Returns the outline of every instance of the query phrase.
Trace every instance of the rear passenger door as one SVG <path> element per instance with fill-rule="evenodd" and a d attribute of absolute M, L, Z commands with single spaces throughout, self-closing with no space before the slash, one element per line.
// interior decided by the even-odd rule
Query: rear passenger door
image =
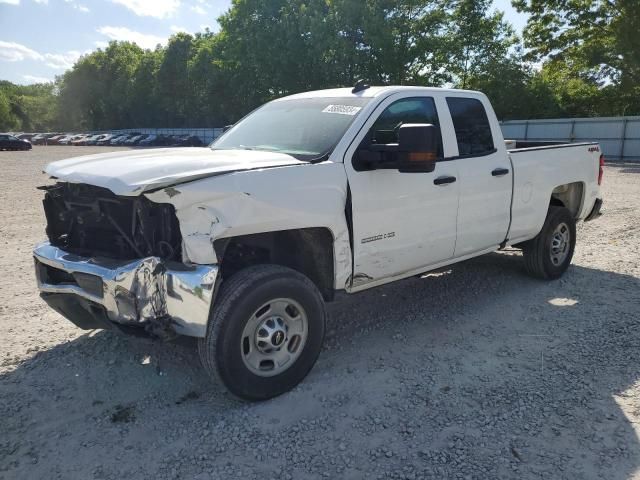
<path fill-rule="evenodd" d="M 460 198 L 457 219 L 457 237 L 454 257 L 461 257 L 497 246 L 504 241 L 509 228 L 513 173 L 504 145 L 495 145 L 495 139 L 502 139 L 497 122 L 488 120 L 487 110 L 495 118 L 489 102 L 478 98 L 459 96 L 447 96 L 447 103 L 455 132 L 458 149 L 458 154 L 455 161 L 459 175 L 460 191 Z"/>

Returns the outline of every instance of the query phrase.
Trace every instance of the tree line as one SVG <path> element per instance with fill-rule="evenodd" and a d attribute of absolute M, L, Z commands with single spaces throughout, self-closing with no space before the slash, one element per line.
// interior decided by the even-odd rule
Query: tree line
<path fill-rule="evenodd" d="M 359 78 L 376 85 L 393 84 L 454 87 L 483 90 L 490 97 L 500 119 L 631 115 L 640 113 L 640 5 L 636 0 L 513 0 L 514 7 L 530 16 L 521 39 L 501 13 L 493 10 L 491 0 L 234 0 L 230 9 L 219 18 L 220 31 L 172 35 L 167 44 L 147 51 L 130 42 L 114 42 L 83 57 L 52 84 L 19 86 L 0 81 L 0 130 L 88 130 L 133 127 L 183 127 L 222 126 L 236 121 L 252 109 L 270 99 L 306 90 L 353 85 Z"/>

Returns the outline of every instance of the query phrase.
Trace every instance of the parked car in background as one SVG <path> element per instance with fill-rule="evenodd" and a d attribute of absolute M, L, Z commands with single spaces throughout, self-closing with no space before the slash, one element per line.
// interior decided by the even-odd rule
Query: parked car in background
<path fill-rule="evenodd" d="M 47 137 L 45 144 L 47 145 L 51 145 L 56 144 L 56 141 L 52 139 L 54 139 L 61 136 L 62 135 L 66 135 L 68 134 L 57 133 L 53 133 Z"/>
<path fill-rule="evenodd" d="M 93 146 L 98 144 L 98 142 L 108 137 L 110 135 L 108 134 L 98 134 L 86 140 L 85 145 Z"/>
<path fill-rule="evenodd" d="M 125 145 L 126 143 L 127 142 L 137 136 L 139 136 L 142 134 L 139 132 L 131 132 L 127 134 L 126 135 L 126 136 L 122 138 L 122 139 L 118 141 L 118 145 Z"/>
<path fill-rule="evenodd" d="M 86 134 L 82 134 L 76 139 L 70 141 L 70 144 L 76 146 L 81 146 L 86 145 L 88 140 L 92 139 L 98 135 Z"/>
<path fill-rule="evenodd" d="M 115 135 L 117 134 L 106 134 L 101 137 L 96 143 L 96 145 L 101 146 L 105 146 L 110 144 L 111 139 L 112 139 L 117 136 Z"/>
<path fill-rule="evenodd" d="M 145 139 L 148 135 L 144 134 L 142 135 L 137 135 L 124 142 L 125 145 L 129 146 L 133 146 L 138 144 L 141 140 Z"/>
<path fill-rule="evenodd" d="M 57 140 L 57 144 L 62 145 L 72 145 L 74 141 L 83 139 L 86 136 L 83 134 L 67 134 L 58 139 Z"/>
<path fill-rule="evenodd" d="M 142 140 L 139 144 L 141 146 L 162 146 L 165 144 L 164 141 L 164 136 L 161 134 L 150 134 L 146 139 Z"/>
<path fill-rule="evenodd" d="M 16 136 L 17 139 L 28 140 L 34 145 L 67 145 L 82 146 L 86 145 L 107 146 L 125 145 L 130 146 L 174 146 L 178 147 L 195 146 L 203 146 L 204 142 L 197 135 L 187 134 L 163 134 L 159 133 L 151 134 L 146 134 L 135 132 L 89 133 L 63 133 L 57 132 L 37 133 L 9 132 L 5 134 Z"/>
<path fill-rule="evenodd" d="M 82 141 L 81 145 L 85 146 L 88 145 L 95 145 L 96 142 L 101 138 L 102 134 L 91 134 L 93 135 L 89 135 L 82 139 Z"/>
<path fill-rule="evenodd" d="M 184 135 L 175 142 L 174 146 L 187 147 L 197 147 L 205 145 L 198 136 L 194 135 Z"/>
<path fill-rule="evenodd" d="M 132 137 L 128 134 L 126 133 L 122 133 L 114 137 L 109 141 L 109 145 L 118 145 Z"/>
<path fill-rule="evenodd" d="M 33 137 L 37 134 L 33 133 L 18 133 L 20 134 L 15 134 L 15 136 L 17 139 L 30 141 L 32 137 Z"/>
<path fill-rule="evenodd" d="M 142 139 L 142 135 L 135 135 L 131 136 L 121 144 L 125 145 L 130 146 L 134 144 L 135 142 L 140 140 Z"/>
<path fill-rule="evenodd" d="M 47 133 L 38 133 L 31 138 L 30 141 L 33 145 L 39 145 L 44 144 L 47 137 Z"/>
<path fill-rule="evenodd" d="M 145 138 L 139 141 L 138 144 L 140 146 L 152 146 L 158 137 L 158 136 L 154 134 L 150 134 Z"/>
<path fill-rule="evenodd" d="M 32 147 L 31 143 L 27 140 L 24 140 L 12 135 L 6 134 L 0 134 L 0 150 L 30 150 Z"/>
<path fill-rule="evenodd" d="M 42 144 L 46 134 L 40 133 L 37 134 L 33 136 L 29 139 L 28 140 L 32 145 L 37 144 Z M 37 139 L 35 144 L 34 142 L 34 138 Z"/>
<path fill-rule="evenodd" d="M 175 146 L 181 146 L 181 143 L 185 140 L 188 135 L 174 135 L 173 138 L 173 143 L 170 145 Z"/>
<path fill-rule="evenodd" d="M 166 145 L 169 146 L 174 146 L 177 142 L 179 138 L 179 135 L 169 135 L 165 136 Z"/>
<path fill-rule="evenodd" d="M 175 139 L 165 135 L 161 134 L 155 135 L 157 134 L 150 134 L 146 139 L 139 141 L 139 146 L 170 146 L 175 143 Z"/>
<path fill-rule="evenodd" d="M 156 140 L 155 143 L 156 146 L 170 146 L 174 144 L 175 139 L 171 137 L 166 135 L 160 134 Z"/>
<path fill-rule="evenodd" d="M 52 136 L 47 139 L 47 144 L 50 145 L 55 145 L 59 144 L 59 141 L 69 136 L 68 134 L 57 134 Z"/>
<path fill-rule="evenodd" d="M 110 145 L 118 145 L 119 143 L 120 142 L 125 140 L 129 138 L 129 134 L 118 134 L 116 135 L 110 139 L 109 144 Z"/>
<path fill-rule="evenodd" d="M 72 137 L 68 137 L 67 142 L 68 145 L 71 145 L 76 146 L 81 145 L 81 141 L 87 136 L 83 134 L 79 134 Z M 61 144 L 65 144 L 62 142 L 66 139 L 63 139 L 58 142 Z"/>
<path fill-rule="evenodd" d="M 87 144 L 86 142 L 95 137 L 97 135 L 91 134 L 84 134 L 78 139 L 71 142 L 72 145 L 83 146 Z"/>

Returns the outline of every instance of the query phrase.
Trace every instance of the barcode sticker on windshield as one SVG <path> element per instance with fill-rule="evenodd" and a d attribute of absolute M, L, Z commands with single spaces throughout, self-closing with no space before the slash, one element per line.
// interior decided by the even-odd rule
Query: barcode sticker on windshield
<path fill-rule="evenodd" d="M 326 113 L 332 113 L 352 116 L 357 114 L 361 109 L 361 107 L 345 105 L 329 105 L 321 112 Z"/>

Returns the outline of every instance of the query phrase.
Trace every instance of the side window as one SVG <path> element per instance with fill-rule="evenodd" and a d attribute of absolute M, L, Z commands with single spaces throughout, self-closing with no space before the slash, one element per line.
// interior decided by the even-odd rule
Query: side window
<path fill-rule="evenodd" d="M 393 103 L 383 111 L 370 129 L 368 137 L 373 144 L 381 144 L 398 143 L 398 130 L 401 125 L 406 124 L 432 124 L 438 128 L 438 158 L 442 158 L 443 154 L 439 123 L 435 104 L 433 98 L 429 97 L 414 97 L 399 100 Z"/>
<path fill-rule="evenodd" d="M 495 149 L 489 122 L 485 109 L 481 101 L 472 98 L 450 97 L 447 100 L 453 122 L 460 156 L 479 156 L 485 154 L 492 153 Z"/>

